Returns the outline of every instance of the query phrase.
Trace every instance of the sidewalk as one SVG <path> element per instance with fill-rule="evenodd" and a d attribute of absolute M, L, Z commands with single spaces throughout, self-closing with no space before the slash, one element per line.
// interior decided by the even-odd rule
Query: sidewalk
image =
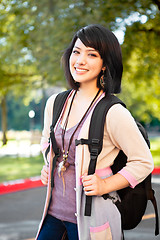
<path fill-rule="evenodd" d="M 8 194 L 4 194 L 0 196 L 0 240 L 33 240 L 36 234 L 41 217 L 45 200 L 46 191 L 46 187 L 37 187 L 39 188 L 34 188 L 23 191 L 19 191 Z M 145 219 L 140 223 L 138 227 L 134 229 L 129 231 L 125 231 L 125 240 L 134 240 L 138 239 L 143 240 L 156 240 L 160 239 L 160 235 L 156 237 L 154 235 L 154 227 L 155 221 L 154 216 L 154 212 L 152 204 L 149 201 L 147 210 L 145 214 Z M 159 210 L 160 208 L 160 175 L 154 176 L 153 177 L 153 187 L 155 191 Z"/>
<path fill-rule="evenodd" d="M 46 192 L 46 187 L 39 187 L 37 188 L 27 189 L 24 191 L 19 191 L 1 195 L 0 198 L 0 240 L 22 240 L 31 239 L 35 237 L 37 232 L 40 221 L 42 215 Z"/>

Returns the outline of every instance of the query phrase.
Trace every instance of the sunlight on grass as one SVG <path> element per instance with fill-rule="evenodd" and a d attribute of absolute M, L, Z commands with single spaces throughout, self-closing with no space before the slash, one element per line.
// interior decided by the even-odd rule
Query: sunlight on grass
<path fill-rule="evenodd" d="M 15 154 L 14 157 L 10 155 L 1 156 L 0 159 L 0 182 L 1 182 L 18 179 L 27 178 L 37 176 L 39 176 L 41 172 L 42 167 L 44 163 L 42 154 L 35 156 L 21 157 Z M 160 167 L 160 137 L 155 137 L 157 138 L 152 138 L 150 139 L 151 145 L 151 151 L 154 161 L 155 167 Z M 7 150 L 9 154 L 9 149 L 13 149 L 17 147 L 17 142 L 13 140 L 10 140 L 6 146 L 0 148 L 1 154 L 3 150 Z M 22 149 L 21 147 L 23 144 L 23 148 L 27 149 L 28 144 L 29 146 L 29 140 L 25 140 L 20 142 L 19 145 L 20 149 Z"/>
<path fill-rule="evenodd" d="M 1 166 L 0 171 L 0 182 L 18 179 L 24 178 L 28 178 L 34 176 L 39 176 L 43 165 L 44 164 L 42 155 L 37 156 L 28 158 L 24 157 L 16 157 L 14 158 L 10 156 L 7 156 L 1 157 L 0 162 Z"/>

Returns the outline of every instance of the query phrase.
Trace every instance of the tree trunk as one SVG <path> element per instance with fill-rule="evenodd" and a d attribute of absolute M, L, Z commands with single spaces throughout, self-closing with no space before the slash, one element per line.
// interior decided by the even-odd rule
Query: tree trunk
<path fill-rule="evenodd" d="M 2 115 L 2 127 L 3 137 L 2 142 L 3 140 L 3 145 L 6 145 L 7 143 L 7 135 L 6 137 L 7 129 L 7 107 L 6 100 L 6 96 L 4 96 L 1 103 Z"/>

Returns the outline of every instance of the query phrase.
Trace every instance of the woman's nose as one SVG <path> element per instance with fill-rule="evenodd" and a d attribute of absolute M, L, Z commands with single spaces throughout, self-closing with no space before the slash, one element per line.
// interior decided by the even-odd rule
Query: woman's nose
<path fill-rule="evenodd" d="M 84 54 L 80 54 L 77 59 L 77 64 L 80 65 L 85 65 L 86 63 L 86 58 Z"/>

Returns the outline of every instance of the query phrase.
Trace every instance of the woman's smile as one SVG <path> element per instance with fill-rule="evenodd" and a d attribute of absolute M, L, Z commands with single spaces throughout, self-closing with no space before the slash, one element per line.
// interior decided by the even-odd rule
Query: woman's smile
<path fill-rule="evenodd" d="M 84 73 L 89 71 L 87 69 L 75 67 L 75 69 L 77 73 L 78 74 Z"/>

